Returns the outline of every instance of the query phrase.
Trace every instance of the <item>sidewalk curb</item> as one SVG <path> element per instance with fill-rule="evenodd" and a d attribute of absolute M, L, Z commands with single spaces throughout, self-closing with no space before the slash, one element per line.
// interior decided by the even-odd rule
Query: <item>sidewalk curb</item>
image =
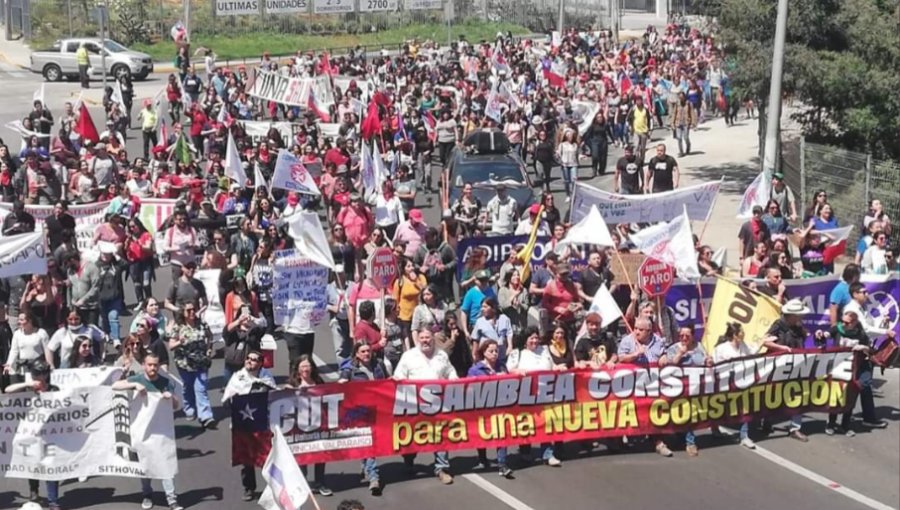
<path fill-rule="evenodd" d="M 20 64 L 14 62 L 1 51 L 0 52 L 0 62 L 16 67 L 23 70 L 31 72 L 31 68 L 28 66 Z"/>

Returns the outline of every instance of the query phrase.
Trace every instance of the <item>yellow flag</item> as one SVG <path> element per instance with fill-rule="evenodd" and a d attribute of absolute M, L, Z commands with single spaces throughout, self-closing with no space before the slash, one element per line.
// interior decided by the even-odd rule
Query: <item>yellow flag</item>
<path fill-rule="evenodd" d="M 749 289 L 732 280 L 719 277 L 715 289 L 713 299 L 708 311 L 702 343 L 705 350 L 711 355 L 719 339 L 725 332 L 728 323 L 737 322 L 742 326 L 744 333 L 744 341 L 753 352 L 763 351 L 763 342 L 770 327 L 781 315 L 781 308 L 778 302 L 771 298 Z"/>
<path fill-rule="evenodd" d="M 544 206 L 541 205 L 532 227 L 527 244 L 519 251 L 518 258 L 523 261 L 524 266 L 522 270 L 521 279 L 524 283 L 530 275 L 531 265 L 531 259 L 536 243 L 537 235 L 541 221 Z"/>

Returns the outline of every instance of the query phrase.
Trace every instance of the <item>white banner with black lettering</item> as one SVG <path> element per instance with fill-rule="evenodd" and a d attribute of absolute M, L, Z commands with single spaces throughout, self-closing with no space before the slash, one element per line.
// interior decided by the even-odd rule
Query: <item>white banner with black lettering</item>
<path fill-rule="evenodd" d="M 43 231 L 2 237 L 0 248 L 0 278 L 29 274 L 46 274 L 47 268 L 48 249 L 45 245 Z"/>
<path fill-rule="evenodd" d="M 62 480 L 91 476 L 117 476 L 159 479 L 170 479 L 178 472 L 174 431 L 172 400 L 163 399 L 161 393 L 148 393 L 131 398 L 129 392 L 119 392 L 106 385 L 87 388 L 69 388 L 56 392 L 40 393 L 17 393 L 0 396 L 0 477 L 46 480 Z"/>
<path fill-rule="evenodd" d="M 325 14 L 349 12 L 354 12 L 354 0 L 314 0 L 314 12 L 317 14 Z"/>
<path fill-rule="evenodd" d="M 287 105 L 305 107 L 307 106 L 305 102 L 308 98 L 308 90 L 310 86 L 310 80 L 301 78 L 294 78 L 275 73 L 263 71 L 258 71 L 253 85 L 248 93 L 252 96 L 265 100 Z"/>
<path fill-rule="evenodd" d="M 637 195 L 626 195 L 611 193 L 580 183 L 576 183 L 572 199 L 571 223 L 577 223 L 589 213 L 591 206 L 596 205 L 607 224 L 632 223 L 648 223 L 670 221 L 683 213 L 685 206 L 691 221 L 706 221 L 722 182 L 716 181 L 660 193 Z"/>
<path fill-rule="evenodd" d="M 267 14 L 304 14 L 309 12 L 309 2 L 306 0 L 265 0 L 265 10 Z"/>
<path fill-rule="evenodd" d="M 213 0 L 214 15 L 219 16 L 251 15 L 260 14 L 259 4 L 258 0 Z"/>
<path fill-rule="evenodd" d="M 328 282 L 328 269 L 305 258 L 295 249 L 275 251 L 274 270 L 273 307 L 275 323 L 298 331 L 309 332 L 325 318 L 327 301 L 326 290 Z"/>
<path fill-rule="evenodd" d="M 362 12 L 393 11 L 397 11 L 399 6 L 399 0 L 360 0 L 359 9 Z"/>
<path fill-rule="evenodd" d="M 294 126 L 300 126 L 300 124 L 293 124 L 289 122 L 242 121 L 237 122 L 243 127 L 245 132 L 252 140 L 253 145 L 256 146 L 262 141 L 268 141 L 268 134 L 271 128 L 275 128 L 279 134 L 284 147 L 291 147 L 293 144 Z"/>

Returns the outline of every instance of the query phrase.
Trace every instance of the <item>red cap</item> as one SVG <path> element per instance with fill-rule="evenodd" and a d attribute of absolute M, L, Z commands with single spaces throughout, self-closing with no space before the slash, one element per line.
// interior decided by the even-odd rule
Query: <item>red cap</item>
<path fill-rule="evenodd" d="M 540 204 L 532 204 L 529 209 L 529 213 L 532 215 L 537 215 L 540 211 Z"/>
<path fill-rule="evenodd" d="M 423 223 L 423 215 L 420 209 L 411 209 L 409 212 L 409 216 L 410 220 L 411 220 L 418 223 Z"/>

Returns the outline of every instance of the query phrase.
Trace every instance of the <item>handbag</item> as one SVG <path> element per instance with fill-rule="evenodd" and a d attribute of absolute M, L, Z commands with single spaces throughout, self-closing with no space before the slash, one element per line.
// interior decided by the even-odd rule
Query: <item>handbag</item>
<path fill-rule="evenodd" d="M 886 368 L 891 367 L 897 360 L 900 355 L 900 346 L 899 348 L 895 339 L 885 338 L 870 357 L 870 361 L 875 365 L 881 367 L 882 371 Z"/>

